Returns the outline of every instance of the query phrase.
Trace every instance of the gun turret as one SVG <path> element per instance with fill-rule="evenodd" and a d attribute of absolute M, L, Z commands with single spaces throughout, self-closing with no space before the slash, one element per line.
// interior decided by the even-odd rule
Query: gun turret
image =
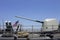
<path fill-rule="evenodd" d="M 6 24 L 6 29 L 8 29 L 12 30 L 13 29 L 10 21 L 7 21 Z"/>
<path fill-rule="evenodd" d="M 5 25 L 6 23 L 6 28 L 2 36 L 3 37 L 13 37 L 13 29 L 10 21 L 6 21 Z"/>
<path fill-rule="evenodd" d="M 35 20 L 30 19 L 23 17 L 16 16 L 14 17 L 19 18 L 27 20 L 36 22 L 41 23 L 45 23 L 43 21 Z"/>

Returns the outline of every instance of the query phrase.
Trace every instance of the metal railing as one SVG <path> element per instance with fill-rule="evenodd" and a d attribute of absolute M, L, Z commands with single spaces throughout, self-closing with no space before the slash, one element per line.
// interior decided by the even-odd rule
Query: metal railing
<path fill-rule="evenodd" d="M 43 28 L 41 25 L 21 25 L 23 26 L 19 26 L 19 30 L 18 30 L 19 32 L 21 28 L 21 31 L 32 32 L 40 32 L 42 30 L 48 30 L 46 31 L 51 30 L 53 30 L 58 29 L 58 25 L 48 25 Z M 4 26 L 0 26 L 0 29 L 6 29 L 6 28 L 5 24 Z M 17 26 L 15 27 L 12 26 L 15 31 L 17 28 Z"/>

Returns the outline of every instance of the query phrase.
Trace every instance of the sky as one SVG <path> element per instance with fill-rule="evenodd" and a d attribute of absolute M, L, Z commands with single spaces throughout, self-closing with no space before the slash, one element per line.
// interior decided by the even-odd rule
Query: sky
<path fill-rule="evenodd" d="M 19 20 L 20 23 L 24 25 L 40 25 L 40 23 L 38 23 L 26 20 L 14 17 L 16 16 L 20 16 L 33 19 L 36 20 L 40 20 L 41 21 L 47 18 L 57 18 L 55 19 L 60 20 L 60 0 L 0 0 L 0 24 L 5 21 L 8 20 L 12 22 L 16 22 L 14 21 Z"/>

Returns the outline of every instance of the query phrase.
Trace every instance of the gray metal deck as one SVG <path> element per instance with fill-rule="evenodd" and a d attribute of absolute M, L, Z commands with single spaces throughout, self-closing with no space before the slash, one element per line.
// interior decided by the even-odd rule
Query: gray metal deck
<path fill-rule="evenodd" d="M 29 38 L 29 40 L 59 40 L 57 39 L 50 39 L 38 38 Z M 0 37 L 0 40 L 14 40 L 14 39 L 14 37 Z M 15 40 L 27 40 L 27 38 L 18 38 L 16 39 Z"/>

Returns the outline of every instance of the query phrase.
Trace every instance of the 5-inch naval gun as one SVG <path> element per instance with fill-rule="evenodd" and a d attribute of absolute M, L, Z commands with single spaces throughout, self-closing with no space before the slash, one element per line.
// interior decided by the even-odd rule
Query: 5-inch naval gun
<path fill-rule="evenodd" d="M 44 24 L 44 21 L 34 20 L 23 17 L 19 16 L 14 16 L 17 18 L 19 18 L 31 21 L 39 23 L 41 23 L 43 28 Z"/>
<path fill-rule="evenodd" d="M 57 23 L 56 19 L 47 19 L 44 21 L 34 20 L 23 17 L 19 16 L 14 16 L 17 18 L 19 18 L 31 21 L 35 22 L 40 23 L 42 24 L 42 28 L 40 34 L 41 32 L 41 37 L 43 34 L 43 36 L 47 36 L 51 38 L 53 38 L 53 35 L 51 34 L 54 34 L 54 30 L 57 30 L 58 28 L 58 21 Z M 47 35 L 45 35 L 45 34 L 46 34 Z"/>
<path fill-rule="evenodd" d="M 36 22 L 41 23 L 45 23 L 43 21 L 35 20 L 30 19 L 22 17 L 16 16 L 14 17 L 19 18 L 27 20 Z"/>

